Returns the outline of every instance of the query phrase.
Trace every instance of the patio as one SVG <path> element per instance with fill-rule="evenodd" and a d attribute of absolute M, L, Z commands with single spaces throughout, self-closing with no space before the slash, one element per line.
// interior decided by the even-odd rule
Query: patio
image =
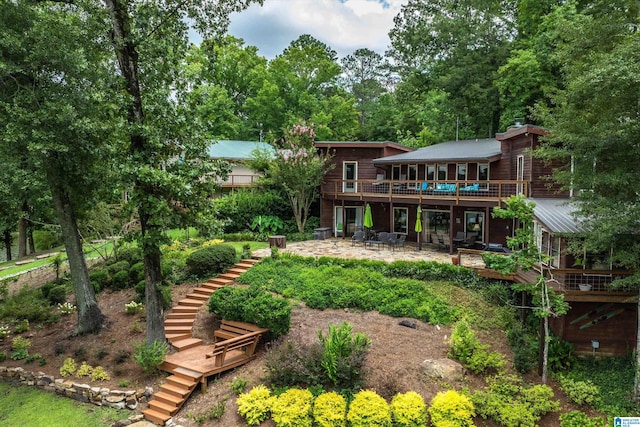
<path fill-rule="evenodd" d="M 397 249 L 394 251 L 385 246 L 369 248 L 365 248 L 363 244 L 352 245 L 351 239 L 340 239 L 313 240 L 298 242 L 286 243 L 286 249 L 279 249 L 280 253 L 289 253 L 307 257 L 318 257 L 323 256 L 347 259 L 364 259 L 385 261 L 390 262 L 398 260 L 413 261 L 435 261 L 443 263 L 451 263 L 451 255 L 444 251 L 439 251 L 434 247 L 424 244 L 422 250 L 418 251 L 416 246 L 408 245 L 403 249 Z M 270 248 L 253 251 L 253 255 L 257 257 L 263 257 L 270 256 L 271 252 Z"/>

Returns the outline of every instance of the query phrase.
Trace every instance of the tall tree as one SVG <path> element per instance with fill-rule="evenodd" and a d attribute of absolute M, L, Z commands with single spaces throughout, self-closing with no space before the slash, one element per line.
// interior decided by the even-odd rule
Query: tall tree
<path fill-rule="evenodd" d="M 187 17 L 193 18 L 196 27 L 205 37 L 222 32 L 227 26 L 230 13 L 244 9 L 253 0 L 237 0 L 204 2 L 193 0 L 176 3 L 169 0 L 143 4 L 132 0 L 104 0 L 111 28 L 110 34 L 124 90 L 127 95 L 125 101 L 127 112 L 129 143 L 127 151 L 129 155 L 128 172 L 133 184 L 131 194 L 141 225 L 140 243 L 144 253 L 145 279 L 145 299 L 147 314 L 146 340 L 148 344 L 165 339 L 163 320 L 162 298 L 159 287 L 162 281 L 160 244 L 164 241 L 164 226 L 174 213 L 183 214 L 195 212 L 207 190 L 206 184 L 214 181 L 201 179 L 205 167 L 212 167 L 211 162 L 201 162 L 205 154 L 206 142 L 202 134 L 194 133 L 199 130 L 187 126 L 186 112 L 181 106 L 180 99 L 174 99 L 176 93 L 179 97 L 184 87 L 178 73 L 187 49 Z"/>
<path fill-rule="evenodd" d="M 0 114 L 6 124 L 1 140 L 4 153 L 9 157 L 19 155 L 15 163 L 21 166 L 28 165 L 30 170 L 48 184 L 68 255 L 78 314 L 76 333 L 97 332 L 102 326 L 104 317 L 99 308 L 89 278 L 76 219 L 89 207 L 95 193 L 92 189 L 99 187 L 103 177 L 97 170 L 100 158 L 104 153 L 101 142 L 109 139 L 109 109 L 102 102 L 107 67 L 96 31 L 101 24 L 73 6 L 22 1 L 5 3 L 0 15 L 3 40 L 0 71 Z M 30 191 L 37 192 L 37 187 L 32 187 Z"/>
<path fill-rule="evenodd" d="M 285 50 L 268 64 L 268 76 L 256 96 L 247 99 L 247 105 L 251 115 L 275 138 L 279 138 L 284 130 L 296 124 L 301 118 L 316 125 L 315 130 L 319 139 L 352 139 L 357 129 L 357 112 L 354 99 L 338 86 L 338 78 L 341 72 L 336 53 L 327 45 L 308 35 L 302 35 L 291 43 Z"/>
<path fill-rule="evenodd" d="M 513 2 L 506 0 L 481 1 L 475 0 L 456 1 L 452 0 L 409 0 L 394 20 L 395 25 L 390 34 L 392 48 L 390 52 L 403 79 L 414 73 L 425 75 L 423 91 L 438 89 L 448 94 L 442 100 L 450 104 L 443 109 L 454 111 L 458 125 L 465 137 L 482 137 L 493 136 L 498 129 L 499 112 L 499 95 L 494 83 L 499 65 L 504 64 L 509 53 L 510 41 L 514 36 L 514 10 Z"/>
<path fill-rule="evenodd" d="M 632 269 L 636 273 L 625 281 L 636 286 L 640 277 L 640 240 L 637 232 L 640 221 L 640 209 L 636 188 L 640 178 L 640 171 L 637 166 L 640 162 L 640 25 L 638 2 L 616 1 L 569 2 L 549 15 L 551 34 L 556 47 L 554 55 L 560 65 L 564 85 L 553 94 L 550 102 L 538 106 L 536 111 L 543 123 L 554 131 L 538 154 L 546 158 L 566 160 L 567 168 L 557 170 L 555 177 L 568 188 L 573 188 L 578 210 L 578 218 L 590 232 L 585 236 L 584 247 L 591 252 L 609 252 L 614 241 L 613 265 Z M 640 398 L 640 334 L 637 338 L 635 396 Z"/>

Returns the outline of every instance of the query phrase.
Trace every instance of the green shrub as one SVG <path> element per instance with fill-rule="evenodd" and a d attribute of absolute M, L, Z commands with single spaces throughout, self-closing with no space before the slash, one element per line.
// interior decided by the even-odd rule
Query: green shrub
<path fill-rule="evenodd" d="M 324 375 L 324 371 L 321 365 L 323 351 L 320 343 L 307 344 L 299 343 L 294 343 L 288 340 L 284 340 L 280 339 L 269 346 L 265 356 L 265 364 L 267 371 L 267 379 L 270 384 L 279 387 L 286 387 L 296 385 L 311 386 L 329 382 Z"/>
<path fill-rule="evenodd" d="M 271 408 L 272 418 L 277 427 L 312 427 L 312 411 L 313 396 L 310 391 L 292 388 L 277 397 Z"/>
<path fill-rule="evenodd" d="M 130 280 L 134 282 L 132 283 L 137 283 L 145 279 L 144 272 L 144 263 L 142 262 L 138 262 L 130 266 L 129 273 Z"/>
<path fill-rule="evenodd" d="M 110 287 L 111 283 L 111 278 L 109 272 L 106 268 L 104 269 L 99 269 L 92 271 L 89 275 L 90 280 L 93 285 L 95 291 L 98 292 L 108 287 Z"/>
<path fill-rule="evenodd" d="M 150 374 L 155 372 L 160 364 L 162 364 L 166 356 L 168 349 L 168 345 L 164 342 L 158 340 L 150 344 L 144 342 L 134 346 L 136 352 L 134 355 L 134 359 L 142 368 L 145 373 Z"/>
<path fill-rule="evenodd" d="M 291 305 L 287 300 L 276 297 L 267 292 L 256 287 L 245 288 L 225 287 L 213 293 L 210 299 L 208 307 L 210 312 L 225 319 L 245 322 L 255 324 L 261 327 L 269 329 L 269 338 L 276 338 L 287 333 L 290 328 Z"/>
<path fill-rule="evenodd" d="M 186 260 L 186 264 L 189 273 L 197 277 L 202 278 L 221 273 L 235 264 L 237 257 L 236 251 L 232 246 L 223 244 L 210 246 L 194 251 Z"/>
<path fill-rule="evenodd" d="M 30 325 L 28 320 L 27 319 L 23 319 L 16 324 L 14 328 L 14 333 L 18 334 L 26 332 L 30 330 Z"/>
<path fill-rule="evenodd" d="M 91 377 L 91 381 L 95 382 L 96 381 L 106 381 L 110 380 L 110 376 L 102 366 L 97 366 L 92 370 Z"/>
<path fill-rule="evenodd" d="M 426 425 L 427 415 L 426 405 L 422 397 L 418 393 L 411 391 L 404 393 L 400 393 L 393 397 L 390 407 L 393 421 L 395 426 L 400 427 L 422 427 Z"/>
<path fill-rule="evenodd" d="M 89 365 L 85 362 L 82 362 L 81 366 L 77 369 L 75 375 L 80 378 L 85 376 L 89 376 L 91 375 L 93 371 L 93 367 Z"/>
<path fill-rule="evenodd" d="M 584 381 L 574 380 L 564 376 L 560 375 L 557 377 L 560 384 L 560 388 L 566 395 L 569 401 L 579 405 L 588 405 L 593 406 L 598 403 L 600 394 L 600 389 L 590 381 Z"/>
<path fill-rule="evenodd" d="M 567 341 L 563 341 L 554 336 L 552 336 L 549 343 L 548 366 L 551 371 L 558 372 L 570 368 L 574 361 L 574 349 L 573 344 Z"/>
<path fill-rule="evenodd" d="M 17 337 L 12 340 L 12 347 L 11 360 L 20 360 L 25 359 L 29 356 L 28 351 L 32 343 L 27 339 L 22 337 Z"/>
<path fill-rule="evenodd" d="M 320 427 L 346 427 L 346 419 L 347 405 L 344 397 L 335 392 L 323 393 L 315 399 L 313 410 L 313 415 L 315 423 Z"/>
<path fill-rule="evenodd" d="M 238 408 L 238 413 L 245 418 L 248 425 L 258 425 L 264 421 L 269 417 L 272 406 L 276 399 L 275 397 L 271 396 L 271 392 L 263 385 L 257 385 L 248 393 L 244 393 L 239 396 L 236 401 Z"/>
<path fill-rule="evenodd" d="M 560 427 L 607 427 L 608 425 L 607 421 L 604 419 L 596 417 L 588 417 L 585 413 L 578 411 L 572 411 L 560 415 Z"/>
<path fill-rule="evenodd" d="M 4 351 L 0 351 L 0 362 L 2 362 L 6 361 L 7 357 L 7 353 Z"/>
<path fill-rule="evenodd" d="M 521 379 L 513 375 L 498 375 L 487 380 L 488 385 L 485 389 L 474 392 L 471 398 L 475 406 L 477 414 L 485 419 L 489 418 L 506 427 L 535 427 L 540 418 L 547 413 L 559 410 L 559 403 L 553 400 L 553 390 L 545 385 L 526 386 Z"/>
<path fill-rule="evenodd" d="M 117 257 L 118 261 L 127 261 L 131 265 L 138 264 L 136 263 L 142 262 L 143 258 L 143 252 L 141 248 L 136 247 L 132 246 L 122 247 L 117 250 Z"/>
<path fill-rule="evenodd" d="M 16 293 L 5 298 L 0 304 L 0 319 L 13 319 L 18 321 L 25 319 L 32 323 L 53 323 L 59 319 L 59 316 L 54 313 L 48 301 L 42 296 L 42 292 L 37 289 L 30 289 L 25 287 Z"/>
<path fill-rule="evenodd" d="M 323 349 L 321 364 L 327 377 L 332 381 L 335 386 L 349 389 L 355 387 L 359 380 L 361 367 L 371 342 L 369 338 L 363 333 L 359 333 L 353 334 L 351 324 L 344 322 L 339 326 L 329 325 L 327 337 L 323 336 L 322 331 L 318 331 L 318 337 Z"/>
<path fill-rule="evenodd" d="M 163 283 L 157 286 L 160 291 L 162 296 L 162 301 L 163 309 L 168 309 L 171 307 L 172 297 L 171 286 Z M 137 295 L 136 302 L 140 303 L 144 303 L 145 299 L 146 289 L 146 282 L 143 280 L 136 284 L 134 288 Z"/>
<path fill-rule="evenodd" d="M 59 245 L 62 243 L 62 235 L 57 232 L 41 230 L 33 230 L 33 238 L 34 244 L 36 251 L 47 250 Z"/>
<path fill-rule="evenodd" d="M 51 288 L 46 296 L 51 305 L 62 304 L 66 302 L 67 292 L 65 285 L 59 285 Z"/>
<path fill-rule="evenodd" d="M 445 392 L 439 392 L 432 400 L 428 411 L 433 427 L 469 427 L 474 426 L 473 419 L 475 415 L 473 403 L 467 396 L 461 394 L 454 390 L 450 390 Z"/>
<path fill-rule="evenodd" d="M 538 345 L 536 337 L 529 334 L 527 332 L 518 322 L 514 322 L 507 331 L 507 337 L 509 341 L 509 344 L 514 353 L 514 366 L 517 371 L 524 374 L 528 372 L 537 366 L 538 358 Z"/>
<path fill-rule="evenodd" d="M 230 386 L 235 395 L 238 395 L 244 392 L 248 383 L 248 381 L 241 378 L 237 378 L 232 381 Z"/>
<path fill-rule="evenodd" d="M 64 377 L 68 376 L 73 375 L 75 374 L 77 370 L 77 366 L 75 360 L 71 358 L 66 358 L 68 359 L 65 359 L 59 371 L 61 376 Z"/>
<path fill-rule="evenodd" d="M 110 275 L 112 276 L 116 273 L 122 271 L 128 272 L 130 268 L 130 263 L 127 261 L 120 261 L 113 263 L 108 266 L 107 269 Z"/>
<path fill-rule="evenodd" d="M 241 189 L 226 196 L 215 199 L 214 204 L 217 218 L 221 218 L 225 220 L 224 229 L 224 233 L 238 233 L 249 229 L 254 217 L 262 215 L 274 215 L 281 218 L 287 218 L 291 216 L 291 209 L 288 202 L 279 191 L 272 190 Z M 242 240 L 253 240 L 251 239 L 239 239 Z"/>
<path fill-rule="evenodd" d="M 130 281 L 129 272 L 126 270 L 121 270 L 116 272 L 112 275 L 112 279 L 111 284 L 112 288 L 116 290 L 127 289 L 130 285 Z"/>
<path fill-rule="evenodd" d="M 388 404 L 383 398 L 373 391 L 369 390 L 362 390 L 356 394 L 349 408 L 347 419 L 352 427 L 391 427 L 391 412 Z"/>
<path fill-rule="evenodd" d="M 503 356 L 495 352 L 488 352 L 489 346 L 480 344 L 478 340 L 466 319 L 461 319 L 454 326 L 450 340 L 450 347 L 449 356 L 458 360 L 466 367 L 476 374 L 483 373 L 488 370 L 498 370 L 504 366 L 505 362 Z"/>

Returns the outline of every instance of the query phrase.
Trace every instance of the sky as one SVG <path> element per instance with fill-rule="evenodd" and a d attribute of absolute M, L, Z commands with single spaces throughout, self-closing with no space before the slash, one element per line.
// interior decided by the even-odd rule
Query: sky
<path fill-rule="evenodd" d="M 390 43 L 388 33 L 393 27 L 393 19 L 408 0 L 264 0 L 263 7 L 255 4 L 242 12 L 232 14 L 228 34 L 244 39 L 246 45 L 258 46 L 259 54 L 270 60 L 279 54 L 294 40 L 303 34 L 309 34 L 327 45 L 337 52 L 340 59 L 360 48 L 367 48 L 384 55 Z"/>

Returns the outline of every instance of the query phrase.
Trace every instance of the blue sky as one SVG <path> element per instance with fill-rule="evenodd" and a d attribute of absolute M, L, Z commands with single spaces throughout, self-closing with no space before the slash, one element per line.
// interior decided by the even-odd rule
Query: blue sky
<path fill-rule="evenodd" d="M 393 26 L 393 19 L 408 0 L 264 0 L 263 6 L 253 5 L 245 11 L 232 15 L 229 33 L 245 40 L 245 44 L 257 46 L 261 55 L 270 60 L 282 52 L 290 43 L 302 34 L 309 34 L 328 45 L 337 52 L 340 59 L 360 48 L 368 48 L 383 55 L 389 44 L 388 32 Z"/>

